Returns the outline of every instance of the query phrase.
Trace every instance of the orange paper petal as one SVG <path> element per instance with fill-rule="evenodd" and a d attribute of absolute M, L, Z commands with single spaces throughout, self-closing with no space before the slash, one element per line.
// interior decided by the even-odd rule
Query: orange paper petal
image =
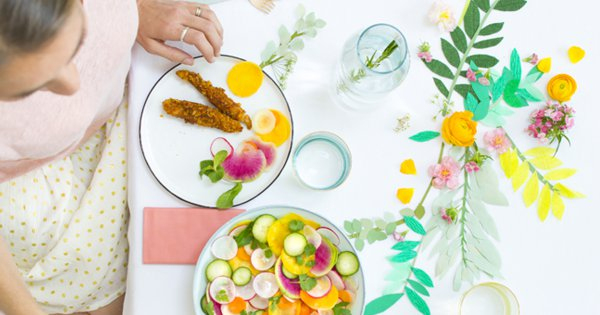
<path fill-rule="evenodd" d="M 397 190 L 397 197 L 403 204 L 407 204 L 411 201 L 414 194 L 414 188 L 401 188 Z"/>
<path fill-rule="evenodd" d="M 402 174 L 411 175 L 417 175 L 416 168 L 414 161 L 411 159 L 407 159 L 401 163 L 400 171 Z"/>
<path fill-rule="evenodd" d="M 580 47 L 576 46 L 573 46 L 569 48 L 568 53 L 569 58 L 572 63 L 575 64 L 582 60 L 583 59 L 585 55 L 585 51 Z"/>

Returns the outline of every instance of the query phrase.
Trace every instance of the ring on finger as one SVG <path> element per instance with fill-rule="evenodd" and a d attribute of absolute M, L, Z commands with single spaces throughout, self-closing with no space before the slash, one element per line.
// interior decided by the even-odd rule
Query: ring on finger
<path fill-rule="evenodd" d="M 185 38 L 185 37 L 189 31 L 190 29 L 191 28 L 186 26 L 183 30 L 180 36 L 180 41 L 183 42 Z"/>
<path fill-rule="evenodd" d="M 195 10 L 195 11 L 194 15 L 198 17 L 201 17 L 202 11 L 203 11 L 201 7 L 197 7 Z"/>

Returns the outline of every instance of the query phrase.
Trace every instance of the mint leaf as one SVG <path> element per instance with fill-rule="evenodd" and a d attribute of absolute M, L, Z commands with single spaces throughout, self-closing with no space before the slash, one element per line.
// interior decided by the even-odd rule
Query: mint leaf
<path fill-rule="evenodd" d="M 316 279 L 310 277 L 304 274 L 299 276 L 299 282 L 302 290 L 307 291 L 309 291 L 313 289 L 317 284 L 317 283 Z"/>
<path fill-rule="evenodd" d="M 249 223 L 246 228 L 236 236 L 234 238 L 238 246 L 238 247 L 242 247 L 251 243 L 254 239 L 252 232 L 252 227 L 253 229 L 254 222 Z"/>
<path fill-rule="evenodd" d="M 346 308 L 349 304 L 350 303 L 345 302 L 341 302 L 337 304 L 336 304 L 333 309 L 334 315 L 352 315 L 351 311 Z"/>
<path fill-rule="evenodd" d="M 289 223 L 288 227 L 291 232 L 296 232 L 301 231 L 304 227 L 305 224 L 301 221 L 297 220 L 293 220 Z"/>
<path fill-rule="evenodd" d="M 316 247 L 312 244 L 308 243 L 310 244 L 307 244 L 304 250 L 304 254 L 307 256 L 311 256 L 311 255 L 315 254 L 316 250 Z"/>
<path fill-rule="evenodd" d="M 268 249 L 264 251 L 265 257 L 267 258 L 271 258 L 273 255 L 273 253 L 271 249 Z"/>
<path fill-rule="evenodd" d="M 242 189 L 242 183 L 238 181 L 233 188 L 225 192 L 220 196 L 218 198 L 216 204 L 217 208 L 221 209 L 225 209 L 230 208 L 233 206 L 233 201 L 234 199 L 239 193 Z"/>
<path fill-rule="evenodd" d="M 221 166 L 220 171 L 221 172 L 217 171 L 211 170 L 206 171 L 205 175 L 210 179 L 212 183 L 215 183 L 221 180 L 224 176 L 224 172 Z"/>

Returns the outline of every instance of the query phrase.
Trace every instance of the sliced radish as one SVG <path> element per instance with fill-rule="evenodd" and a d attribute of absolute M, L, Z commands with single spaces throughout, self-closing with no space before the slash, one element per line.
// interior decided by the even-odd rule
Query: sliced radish
<path fill-rule="evenodd" d="M 272 267 L 275 264 L 276 260 L 275 254 L 271 253 L 270 257 L 266 257 L 265 250 L 261 249 L 262 248 L 258 248 L 252 252 L 251 259 L 251 263 L 253 267 L 259 271 L 265 271 Z"/>
<path fill-rule="evenodd" d="M 251 244 L 248 244 L 243 247 L 245 251 L 248 255 L 252 255 L 253 251 L 254 253 L 254 248 L 253 250 Z"/>
<path fill-rule="evenodd" d="M 233 237 L 228 235 L 224 235 L 216 239 L 213 243 L 211 247 L 211 251 L 215 257 L 220 259 L 227 260 L 233 259 L 237 255 L 238 247 L 236 242 Z"/>
<path fill-rule="evenodd" d="M 253 282 L 253 287 L 258 296 L 268 299 L 275 295 L 279 290 L 275 275 L 269 272 L 265 272 L 258 274 L 255 278 Z"/>
<path fill-rule="evenodd" d="M 256 292 L 254 290 L 252 282 L 251 282 L 244 286 L 236 286 L 236 295 L 241 298 L 247 301 L 250 300 L 256 296 Z"/>
<path fill-rule="evenodd" d="M 342 277 L 336 271 L 332 270 L 327 275 L 331 281 L 332 283 L 339 291 L 347 289 L 346 288 L 346 286 Z"/>
<path fill-rule="evenodd" d="M 312 227 L 308 225 L 304 225 L 303 230 L 304 235 L 309 243 L 313 245 L 316 249 L 317 248 L 321 245 L 322 240 L 322 236 Z"/>
<path fill-rule="evenodd" d="M 284 298 L 288 301 L 292 303 L 294 303 L 298 300 L 290 298 L 289 297 L 284 295 Z"/>
<path fill-rule="evenodd" d="M 327 295 L 331 290 L 332 286 L 332 282 L 329 277 L 325 276 L 321 277 L 316 279 L 316 285 L 311 290 L 307 292 L 307 294 L 314 298 L 321 298 Z"/>
<path fill-rule="evenodd" d="M 218 302 L 211 298 L 211 300 L 213 304 L 213 310 L 215 315 L 223 315 L 221 311 L 221 307 L 222 305 L 218 303 Z"/>
<path fill-rule="evenodd" d="M 252 120 L 253 122 L 253 130 L 258 134 L 266 134 L 270 132 L 274 129 L 277 120 L 275 116 L 271 110 L 267 109 L 264 109 L 259 111 L 254 115 Z"/>
<path fill-rule="evenodd" d="M 340 239 L 338 235 L 330 228 L 323 226 L 316 229 L 319 234 L 324 237 L 330 240 L 334 245 L 339 246 L 340 244 Z"/>
<path fill-rule="evenodd" d="M 333 315 L 335 314 L 333 310 L 318 310 L 318 314 L 321 315 Z"/>
<path fill-rule="evenodd" d="M 358 291 L 359 287 L 357 283 L 354 279 L 354 277 L 348 277 L 344 279 L 344 282 L 346 289 L 347 290 L 355 294 Z"/>
<path fill-rule="evenodd" d="M 222 137 L 216 137 L 212 142 L 210 146 L 211 155 L 214 157 L 219 151 L 223 150 L 227 151 L 228 155 L 228 156 L 232 154 L 234 150 L 233 147 L 230 142 L 226 139 Z"/>
<path fill-rule="evenodd" d="M 248 225 L 241 225 L 237 227 L 236 227 L 230 231 L 228 235 L 234 237 L 240 234 L 247 226 Z"/>
<path fill-rule="evenodd" d="M 267 309 L 269 305 L 269 300 L 258 295 L 249 301 L 249 303 L 250 305 L 255 308 L 261 310 Z"/>
<path fill-rule="evenodd" d="M 210 297 L 218 303 L 221 304 L 227 304 L 231 303 L 234 299 L 236 295 L 236 290 L 235 285 L 232 280 L 226 277 L 219 277 L 214 279 L 210 286 L 209 291 Z"/>

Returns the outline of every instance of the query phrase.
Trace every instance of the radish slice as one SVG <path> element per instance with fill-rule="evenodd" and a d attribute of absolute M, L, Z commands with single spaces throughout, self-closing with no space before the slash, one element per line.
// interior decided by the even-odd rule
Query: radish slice
<path fill-rule="evenodd" d="M 254 250 L 250 244 L 248 244 L 243 247 L 245 251 L 248 255 L 253 255 L 251 254 L 255 251 Z"/>
<path fill-rule="evenodd" d="M 275 127 L 277 120 L 273 112 L 267 109 L 264 109 L 259 111 L 254 115 L 252 120 L 253 122 L 253 131 L 259 134 L 267 134 L 272 131 Z"/>
<path fill-rule="evenodd" d="M 224 235 L 216 239 L 213 243 L 211 249 L 212 254 L 217 258 L 225 260 L 229 260 L 234 258 L 237 254 L 238 248 L 237 244 L 234 238 L 228 235 Z"/>
<path fill-rule="evenodd" d="M 227 151 L 228 155 L 228 156 L 232 154 L 234 150 L 233 147 L 230 142 L 226 139 L 222 137 L 216 137 L 212 142 L 210 146 L 211 155 L 214 157 L 219 151 L 223 150 Z"/>
<path fill-rule="evenodd" d="M 339 290 L 337 291 L 345 290 L 346 288 L 346 286 L 342 277 L 337 272 L 332 270 L 327 275 L 331 281 L 334 286 Z"/>
<path fill-rule="evenodd" d="M 257 296 L 250 300 L 249 303 L 251 306 L 257 309 L 262 310 L 267 309 L 269 305 L 269 300 L 258 295 Z"/>
<path fill-rule="evenodd" d="M 231 230 L 228 235 L 234 237 L 240 234 L 247 226 L 248 225 L 241 225 Z"/>
<path fill-rule="evenodd" d="M 229 306 L 227 305 L 221 305 L 220 309 L 222 314 L 223 315 L 237 315 L 229 310 Z"/>
<path fill-rule="evenodd" d="M 289 298 L 289 297 L 284 295 L 284 298 L 288 301 L 292 303 L 295 303 L 297 300 Z"/>
<path fill-rule="evenodd" d="M 318 310 L 318 314 L 321 315 L 333 315 L 335 314 L 333 310 Z"/>
<path fill-rule="evenodd" d="M 348 278 L 344 279 L 344 282 L 346 289 L 352 293 L 356 294 L 357 290 L 358 292 L 359 287 L 357 283 L 354 279 L 353 277 L 346 277 Z"/>
<path fill-rule="evenodd" d="M 322 226 L 316 229 L 319 234 L 324 237 L 331 241 L 334 245 L 339 246 L 340 244 L 340 239 L 338 235 L 330 228 Z"/>
<path fill-rule="evenodd" d="M 316 299 L 321 298 L 327 295 L 330 291 L 332 287 L 332 282 L 329 277 L 325 276 L 316 279 L 316 284 L 314 288 L 307 292 L 307 294 Z"/>
<path fill-rule="evenodd" d="M 253 282 L 253 287 L 258 296 L 268 299 L 275 295 L 279 290 L 275 275 L 272 273 L 266 272 L 258 274 L 255 278 Z"/>
<path fill-rule="evenodd" d="M 260 248 L 258 248 L 252 252 L 251 259 L 251 263 L 253 267 L 259 271 L 265 271 L 272 267 L 275 264 L 276 260 L 275 255 L 271 253 L 271 256 L 267 258 L 264 250 Z"/>
<path fill-rule="evenodd" d="M 252 282 L 251 282 L 244 286 L 236 286 L 236 292 L 237 296 L 247 301 L 248 301 L 255 297 L 256 295 Z"/>
<path fill-rule="evenodd" d="M 303 230 L 304 235 L 309 244 L 315 245 L 313 246 L 318 249 L 321 244 L 322 240 L 322 236 L 312 227 L 308 225 L 304 225 Z"/>
<path fill-rule="evenodd" d="M 209 290 L 210 297 L 218 303 L 221 304 L 227 304 L 231 303 L 234 299 L 236 295 L 236 290 L 235 285 L 232 280 L 226 277 L 217 277 L 211 284 Z"/>
<path fill-rule="evenodd" d="M 215 315 L 222 315 L 221 308 L 221 304 L 218 303 L 218 302 L 211 298 L 211 300 L 213 304 L 213 310 Z"/>

